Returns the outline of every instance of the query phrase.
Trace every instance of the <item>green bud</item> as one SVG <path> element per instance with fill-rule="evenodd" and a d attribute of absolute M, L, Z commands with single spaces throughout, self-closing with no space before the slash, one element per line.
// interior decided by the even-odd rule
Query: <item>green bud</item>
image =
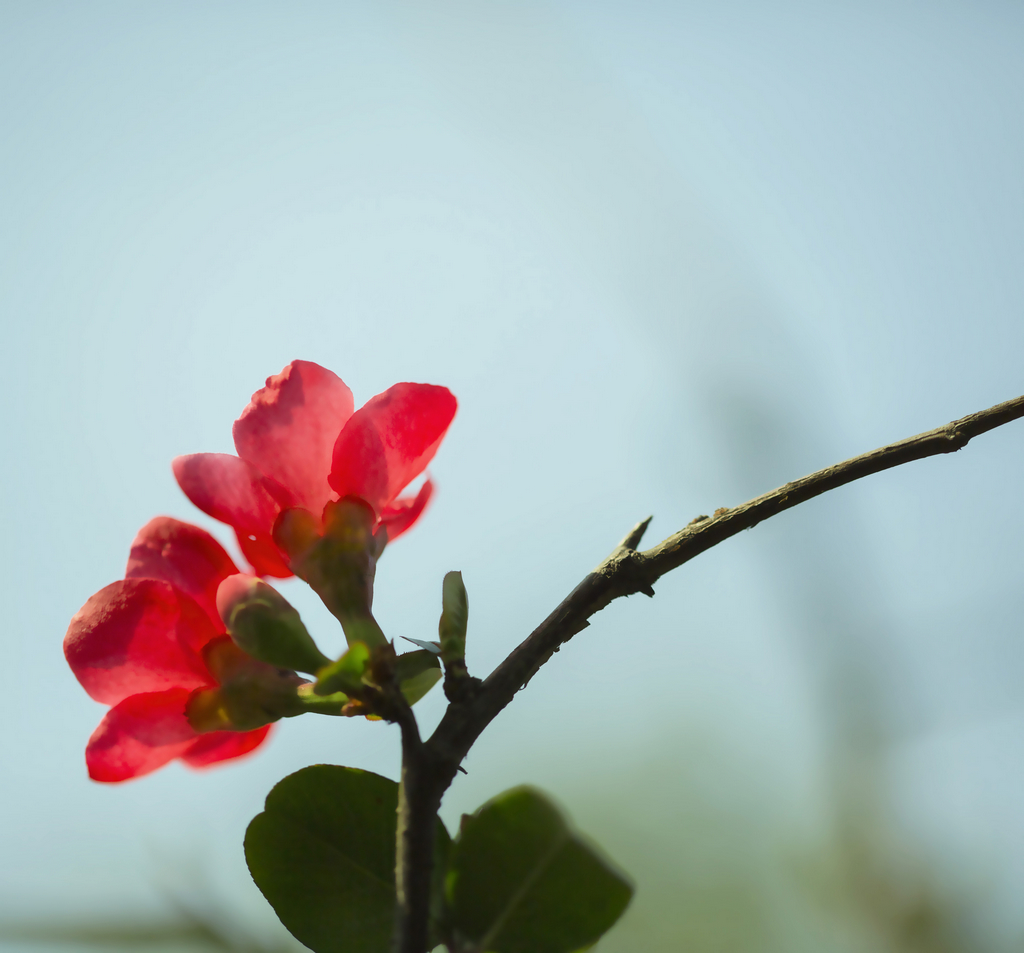
<path fill-rule="evenodd" d="M 319 651 L 297 612 L 280 593 L 258 578 L 240 574 L 229 577 L 222 582 L 217 592 L 217 607 L 232 639 L 248 655 L 279 668 L 314 673 L 331 661 Z"/>
<path fill-rule="evenodd" d="M 443 581 L 442 594 L 442 612 L 439 623 L 439 637 L 441 648 L 441 655 L 447 668 L 453 666 L 464 671 L 465 648 L 468 619 L 468 596 L 462 578 L 461 572 L 453 571 L 446 574 Z"/>

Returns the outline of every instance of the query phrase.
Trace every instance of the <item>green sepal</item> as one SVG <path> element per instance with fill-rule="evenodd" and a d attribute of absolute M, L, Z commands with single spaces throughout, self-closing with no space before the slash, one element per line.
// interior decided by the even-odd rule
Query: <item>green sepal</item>
<path fill-rule="evenodd" d="M 302 622 L 299 613 L 281 594 L 260 579 L 253 579 L 244 595 L 232 605 L 224 622 L 234 642 L 249 655 L 276 667 L 309 673 L 313 673 L 331 662 L 318 648 Z"/>
<path fill-rule="evenodd" d="M 359 694 L 364 686 L 363 677 L 368 667 L 371 653 L 369 647 L 363 641 L 353 641 L 346 652 L 336 661 L 324 667 L 318 672 L 314 690 L 317 695 L 326 696 L 340 691 L 350 695 Z"/>
<path fill-rule="evenodd" d="M 439 637 L 442 657 L 447 667 L 464 662 L 466 638 L 468 622 L 468 596 L 462 578 L 461 572 L 453 571 L 445 575 L 442 587 L 442 612 L 439 623 Z"/>
<path fill-rule="evenodd" d="M 373 533 L 377 515 L 369 504 L 355 497 L 347 497 L 326 504 L 322 522 L 306 510 L 296 508 L 283 511 L 275 523 L 273 534 L 275 542 L 288 556 L 290 568 L 316 591 L 328 609 L 341 623 L 348 642 L 362 641 L 371 647 L 385 644 L 387 640 L 372 614 L 373 587 L 377 560 L 386 544 L 386 532 Z"/>
<path fill-rule="evenodd" d="M 387 638 L 371 613 L 363 615 L 347 615 L 339 616 L 346 639 L 349 645 L 360 642 L 372 647 L 378 647 L 388 643 Z"/>
<path fill-rule="evenodd" d="M 499 795 L 463 821 L 460 833 L 452 847 L 446 884 L 449 922 L 457 947 L 499 953 L 574 953 L 595 943 L 617 920 L 632 898 L 633 888 L 626 877 L 569 827 L 560 811 L 541 792 L 522 786 Z"/>
<path fill-rule="evenodd" d="M 237 646 L 229 636 L 222 636 L 212 640 L 202 649 L 204 662 L 217 683 L 216 687 L 196 691 L 188 698 L 186 716 L 192 728 L 200 733 L 223 730 L 252 730 L 282 718 L 300 714 L 304 711 L 299 692 L 305 681 L 291 671 L 278 668 L 254 658 Z"/>
<path fill-rule="evenodd" d="M 317 953 L 389 953 L 394 922 L 395 890 L 394 877 L 398 795 L 398 784 L 386 778 L 359 769 L 315 764 L 285 778 L 269 792 L 264 811 L 252 820 L 245 835 L 245 855 L 252 877 L 287 929 L 301 942 Z M 432 937 L 443 936 L 437 922 L 444 913 L 438 873 L 432 903 Z M 440 871 L 451 840 L 439 819 L 434 849 Z"/>
<path fill-rule="evenodd" d="M 350 696 L 340 691 L 324 695 L 318 695 L 315 691 L 315 684 L 307 682 L 299 687 L 297 693 L 302 709 L 302 713 L 315 713 L 329 715 L 343 715 L 342 709 L 350 702 Z"/>

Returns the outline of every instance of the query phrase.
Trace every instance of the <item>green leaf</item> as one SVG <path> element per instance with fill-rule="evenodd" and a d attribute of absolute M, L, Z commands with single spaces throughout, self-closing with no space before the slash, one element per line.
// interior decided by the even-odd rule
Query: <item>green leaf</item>
<path fill-rule="evenodd" d="M 441 672 L 439 667 L 426 670 L 411 678 L 401 682 L 400 689 L 408 704 L 413 705 L 426 695 L 429 691 L 441 678 Z"/>
<path fill-rule="evenodd" d="M 447 934 L 447 912 L 445 890 L 447 872 L 452 843 L 450 836 L 442 821 L 438 819 L 436 829 L 434 852 L 434 867 L 432 877 L 430 915 L 430 935 L 431 949 L 443 943 Z"/>
<path fill-rule="evenodd" d="M 418 650 L 396 656 L 394 662 L 394 672 L 396 680 L 400 683 L 417 676 L 426 671 L 440 669 L 440 663 L 436 655 L 428 650 Z"/>
<path fill-rule="evenodd" d="M 416 645 L 420 648 L 429 651 L 435 655 L 441 655 L 441 647 L 439 642 L 421 640 L 408 637 L 402 636 L 404 640 Z"/>
<path fill-rule="evenodd" d="M 252 877 L 287 929 L 316 953 L 389 953 L 394 919 L 395 895 L 394 877 L 398 784 L 384 777 L 358 769 L 329 765 L 314 765 L 285 778 L 269 792 L 264 811 L 251 821 L 245 837 L 245 855 Z M 449 834 L 438 819 L 435 846 L 436 865 L 432 914 L 439 921 L 443 912 L 443 874 L 450 843 Z"/>
<path fill-rule="evenodd" d="M 264 811 L 251 821 L 245 837 L 245 855 L 252 877 L 285 926 L 297 939 L 318 953 L 388 953 L 393 925 L 395 897 L 394 874 L 398 784 L 373 773 L 337 766 L 315 764 L 285 778 L 269 792 Z"/>
<path fill-rule="evenodd" d="M 398 656 L 395 660 L 395 677 L 406 700 L 411 706 L 426 694 L 441 677 L 440 663 L 436 655 L 429 650 L 420 650 Z"/>
<path fill-rule="evenodd" d="M 480 953 L 574 953 L 591 945 L 616 922 L 632 898 L 633 888 L 626 877 L 569 828 L 562 814 L 539 792 L 526 786 L 509 790 L 485 804 L 472 816 L 464 817 L 460 835 L 452 846 L 446 888 L 451 926 L 462 945 Z"/>

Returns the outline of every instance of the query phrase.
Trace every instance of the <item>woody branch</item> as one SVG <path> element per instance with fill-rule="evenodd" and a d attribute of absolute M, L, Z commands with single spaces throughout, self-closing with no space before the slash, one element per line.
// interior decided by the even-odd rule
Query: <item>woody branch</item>
<path fill-rule="evenodd" d="M 415 783 L 406 785 L 405 821 L 432 825 L 433 813 L 465 755 L 485 728 L 565 642 L 588 625 L 590 617 L 617 598 L 637 593 L 654 595 L 653 584 L 662 576 L 741 531 L 826 492 L 881 471 L 935 455 L 958 451 L 975 437 L 1024 416 L 1023 396 L 819 470 L 735 507 L 716 510 L 713 516 L 701 516 L 652 548 L 642 551 L 636 550 L 650 521 L 649 517 L 633 528 L 605 561 L 583 579 L 553 612 L 484 680 L 452 701 L 436 730 L 427 741 L 414 745 L 416 753 L 410 760 Z M 404 953 L 421 953 L 420 938 L 426 936 L 425 914 L 425 899 L 429 894 L 432 867 L 431 838 L 426 830 L 417 836 L 405 829 L 405 845 L 398 874 L 408 906 L 401 903 L 396 949 Z"/>

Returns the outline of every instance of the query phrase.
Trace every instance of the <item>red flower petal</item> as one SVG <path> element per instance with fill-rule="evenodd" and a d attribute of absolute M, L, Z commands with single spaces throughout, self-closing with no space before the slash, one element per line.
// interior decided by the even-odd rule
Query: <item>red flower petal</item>
<path fill-rule="evenodd" d="M 389 504 L 385 507 L 381 516 L 381 522 L 387 531 L 389 543 L 395 539 L 410 528 L 418 519 L 423 512 L 432 495 L 434 485 L 428 478 L 415 496 L 398 499 Z"/>
<path fill-rule="evenodd" d="M 100 702 L 115 704 L 130 696 L 145 692 L 158 692 L 173 688 L 191 689 L 210 684 L 212 680 L 198 652 L 208 641 L 219 634 L 208 615 L 194 600 L 165 581 L 146 579 L 128 579 L 111 584 L 92 596 L 72 619 L 64 641 L 65 656 L 75 675 L 91 697 Z"/>
<path fill-rule="evenodd" d="M 149 773 L 186 752 L 196 742 L 197 734 L 188 723 L 185 713 L 185 706 L 190 693 L 183 688 L 168 691 L 133 695 L 125 699 L 109 711 L 91 737 L 86 749 L 86 761 L 90 778 L 103 782 L 119 782 Z"/>
<path fill-rule="evenodd" d="M 257 533 L 251 534 L 236 530 L 236 535 L 240 548 L 257 575 L 285 578 L 293 575 L 281 552 L 275 544 L 271 535 L 267 533 Z"/>
<path fill-rule="evenodd" d="M 253 751 L 265 741 L 273 725 L 267 725 L 248 732 L 218 731 L 202 734 L 182 756 L 182 760 L 193 768 L 203 768 L 222 761 L 243 757 Z"/>
<path fill-rule="evenodd" d="M 434 455 L 456 411 L 457 401 L 447 388 L 426 384 L 399 383 L 373 398 L 352 416 L 340 434 L 334 447 L 330 484 L 340 497 L 351 495 L 365 499 L 380 513 L 412 479 L 421 473 Z"/>
<path fill-rule="evenodd" d="M 327 479 L 331 466 L 333 448 L 339 434 L 353 412 L 353 395 L 343 381 L 330 371 L 314 363 L 294 360 L 278 375 L 268 378 L 265 387 L 255 393 L 233 428 L 234 440 L 239 456 L 291 491 L 296 505 L 319 514 L 333 495 Z"/>
<path fill-rule="evenodd" d="M 133 542 L 126 571 L 126 578 L 163 579 L 193 598 L 207 613 L 219 631 L 224 631 L 216 607 L 216 594 L 220 581 L 239 572 L 230 557 L 213 536 L 197 526 L 167 517 L 157 517 L 143 527 Z"/>
<path fill-rule="evenodd" d="M 269 533 L 284 501 L 274 498 L 283 494 L 281 488 L 272 486 L 255 467 L 238 457 L 227 454 L 201 453 L 176 457 L 172 463 L 174 475 L 182 490 L 199 509 L 218 520 L 232 526 L 241 533 Z"/>

